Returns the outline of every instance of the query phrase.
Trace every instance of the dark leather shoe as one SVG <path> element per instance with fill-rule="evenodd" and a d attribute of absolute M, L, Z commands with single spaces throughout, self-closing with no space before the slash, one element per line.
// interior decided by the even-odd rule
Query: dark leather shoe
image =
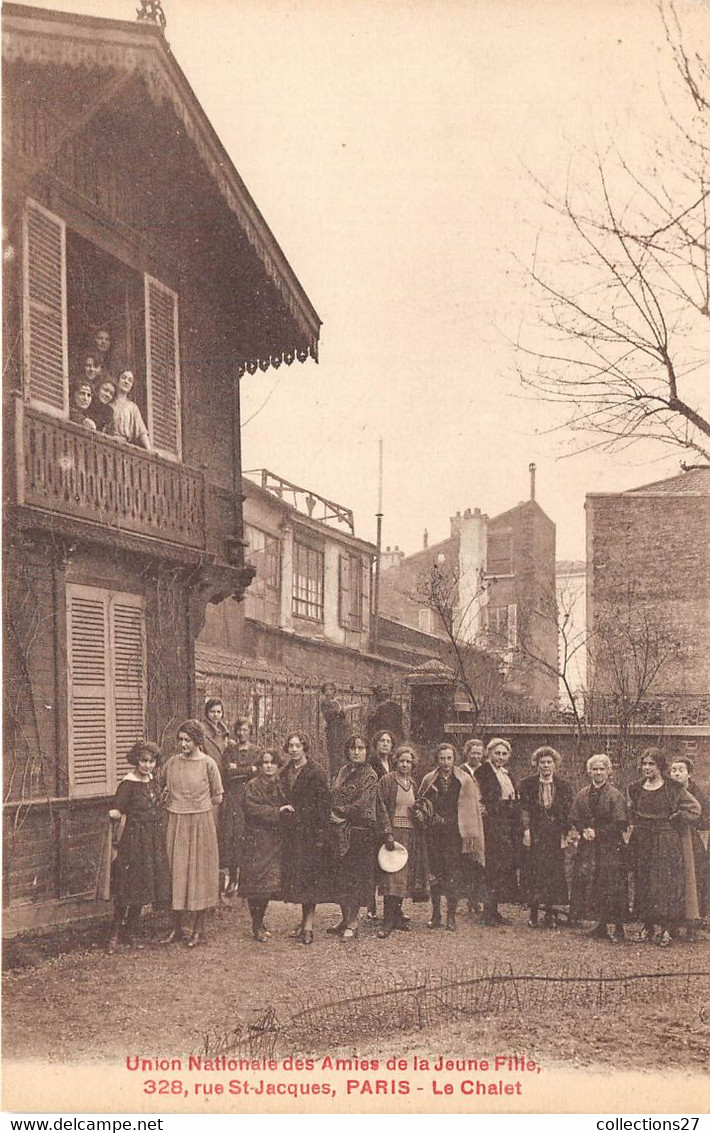
<path fill-rule="evenodd" d="M 187 948 L 193 948 L 204 943 L 205 943 L 205 937 L 203 933 L 199 931 L 194 931 L 191 935 L 187 942 Z"/>
<path fill-rule="evenodd" d="M 333 926 L 328 927 L 325 931 L 327 935 L 342 935 L 346 927 L 343 921 L 338 924 Z"/>
<path fill-rule="evenodd" d="M 303 930 L 300 939 L 301 943 L 305 945 L 309 945 L 313 943 L 314 938 L 314 934 L 312 930 Z"/>

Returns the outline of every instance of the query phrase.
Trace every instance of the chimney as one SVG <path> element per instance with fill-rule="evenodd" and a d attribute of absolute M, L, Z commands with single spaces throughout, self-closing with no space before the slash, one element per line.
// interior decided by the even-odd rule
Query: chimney
<path fill-rule="evenodd" d="M 451 517 L 450 521 L 451 529 L 451 535 L 452 537 L 460 533 L 462 519 L 460 509 L 455 516 Z"/>
<path fill-rule="evenodd" d="M 423 537 L 423 549 L 427 549 L 428 547 L 428 530 L 424 528 Z"/>
<path fill-rule="evenodd" d="M 535 481 L 536 467 L 535 463 L 529 463 L 530 483 L 530 500 L 535 502 Z"/>

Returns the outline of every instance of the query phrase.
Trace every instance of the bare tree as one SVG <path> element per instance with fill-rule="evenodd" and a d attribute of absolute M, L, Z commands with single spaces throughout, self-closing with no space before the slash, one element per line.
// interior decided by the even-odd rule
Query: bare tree
<path fill-rule="evenodd" d="M 544 244 L 540 240 L 527 279 L 542 306 L 538 331 L 518 337 L 520 380 L 545 400 L 571 407 L 564 425 L 593 437 L 585 447 L 621 448 L 645 439 L 686 449 L 710 460 L 710 420 L 702 405 L 703 381 L 708 380 L 707 335 L 710 313 L 710 256 L 708 245 L 710 114 L 710 74 L 699 53 L 687 49 L 673 3 L 660 3 L 667 44 L 680 81 L 681 113 L 668 104 L 668 139 L 651 147 L 651 161 L 642 171 L 611 147 L 604 157 L 595 156 L 591 188 L 579 181 L 558 200 L 548 196 L 546 204 L 556 213 L 555 260 L 547 260 Z M 565 257 L 559 258 L 559 238 L 564 239 Z"/>
<path fill-rule="evenodd" d="M 488 585 L 482 573 L 470 599 L 462 606 L 460 602 L 461 589 L 459 571 L 448 564 L 434 563 L 419 576 L 413 600 L 433 613 L 437 628 L 442 629 L 447 645 L 446 654 L 458 684 L 470 702 L 474 726 L 478 721 L 486 703 L 497 698 L 502 691 L 505 676 L 500 653 L 479 647 L 474 638 L 475 610 L 485 595 Z"/>
<path fill-rule="evenodd" d="M 615 600 L 605 602 L 595 615 L 592 639 L 589 646 L 590 676 L 590 690 L 588 694 L 588 710 L 592 719 L 609 715 L 619 727 L 619 746 L 622 754 L 629 754 L 634 726 L 656 716 L 658 707 L 656 693 L 668 668 L 683 659 L 683 644 L 667 629 L 661 614 L 643 601 L 636 583 L 631 579 Z"/>
<path fill-rule="evenodd" d="M 584 703 L 586 691 L 578 677 L 578 666 L 581 655 L 587 650 L 589 639 L 586 624 L 579 624 L 579 595 L 567 584 L 553 594 L 540 592 L 534 601 L 526 601 L 521 595 L 518 599 L 518 629 L 516 652 L 520 659 L 542 672 L 554 677 L 564 691 L 564 704 L 560 706 L 560 712 L 572 715 L 576 734 L 579 738 L 585 731 Z M 548 638 L 549 634 L 536 634 L 531 631 L 534 621 L 540 626 L 553 628 L 558 647 L 554 653 L 544 651 L 540 643 Z"/>

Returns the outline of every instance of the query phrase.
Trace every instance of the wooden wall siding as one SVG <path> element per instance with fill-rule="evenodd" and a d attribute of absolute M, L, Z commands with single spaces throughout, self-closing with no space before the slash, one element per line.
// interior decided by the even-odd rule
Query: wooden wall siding
<path fill-rule="evenodd" d="M 89 520 L 120 531 L 125 530 L 196 548 L 203 548 L 205 543 L 204 478 L 201 473 L 75 426 L 46 416 L 17 402 L 17 411 L 23 414 L 22 436 L 23 452 L 18 485 L 22 483 L 21 503 L 78 519 Z"/>
<path fill-rule="evenodd" d="M 45 805 L 14 808 L 5 813 L 4 830 L 4 867 L 6 898 L 12 902 L 24 903 L 52 899 L 58 897 L 58 816 Z"/>

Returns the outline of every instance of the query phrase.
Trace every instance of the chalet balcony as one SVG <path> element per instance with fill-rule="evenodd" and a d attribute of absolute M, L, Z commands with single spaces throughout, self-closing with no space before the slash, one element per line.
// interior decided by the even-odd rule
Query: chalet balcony
<path fill-rule="evenodd" d="M 37 411 L 17 399 L 15 405 L 15 447 L 17 498 L 18 505 L 75 520 L 90 522 L 117 533 L 131 533 L 197 549 L 205 548 L 205 479 L 201 472 Z"/>

